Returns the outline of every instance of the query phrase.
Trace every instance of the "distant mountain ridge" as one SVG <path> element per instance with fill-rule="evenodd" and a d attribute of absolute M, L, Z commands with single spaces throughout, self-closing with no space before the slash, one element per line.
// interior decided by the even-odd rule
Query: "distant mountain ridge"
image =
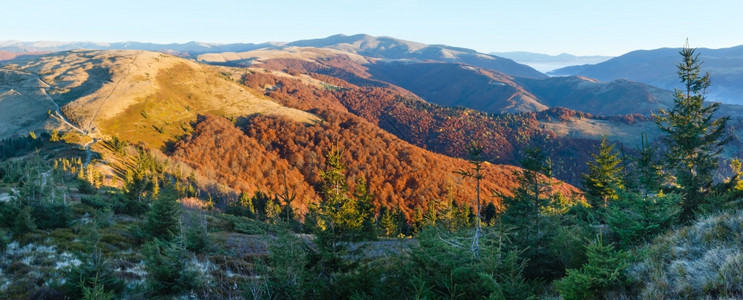
<path fill-rule="evenodd" d="M 0 41 L 0 51 L 19 52 L 43 51 L 50 52 L 64 51 L 80 49 L 99 50 L 107 50 L 111 49 L 157 51 L 184 57 L 193 57 L 207 53 L 244 52 L 260 49 L 283 49 L 291 47 L 310 47 L 334 49 L 378 59 L 434 61 L 462 63 L 498 71 L 514 76 L 536 78 L 546 78 L 546 75 L 526 65 L 520 64 L 506 58 L 480 53 L 474 50 L 463 48 L 441 45 L 430 45 L 387 37 L 376 37 L 364 34 L 358 34 L 349 36 L 340 34 L 324 38 L 297 41 L 285 43 L 281 42 L 222 44 L 196 42 L 165 44 L 134 42 L 100 43 L 94 42 L 62 42 L 46 41 L 32 42 L 10 41 Z"/>
<path fill-rule="evenodd" d="M 195 42 L 162 44 L 155 43 L 135 42 L 117 42 L 113 43 L 93 42 L 67 42 L 45 41 L 28 42 L 18 41 L 0 41 L 0 51 L 13 52 L 52 52 L 87 49 L 88 50 L 139 50 L 163 52 L 177 54 L 180 56 L 193 56 L 204 53 L 215 52 L 237 52 L 277 46 L 281 43 L 262 43 L 258 44 L 250 43 L 239 43 L 227 44 Z"/>
<path fill-rule="evenodd" d="M 430 60 L 434 61 L 462 63 L 478 67 L 499 71 L 512 76 L 536 78 L 544 78 L 548 76 L 530 67 L 517 63 L 510 59 L 482 53 L 470 49 L 440 45 L 429 45 L 396 39 L 388 37 L 375 37 L 363 34 L 351 35 L 353 36 L 336 35 L 321 39 L 306 40 L 289 43 L 288 46 L 313 47 L 337 49 L 373 58 L 388 59 L 402 59 L 424 61 Z"/>
<path fill-rule="evenodd" d="M 580 56 L 564 53 L 557 55 L 552 55 L 537 53 L 522 51 L 514 51 L 512 52 L 490 52 L 490 54 L 511 59 L 519 63 L 528 65 L 536 69 L 541 72 L 547 72 L 566 67 L 575 65 L 594 64 L 601 63 L 614 57 L 608 56 Z"/>
<path fill-rule="evenodd" d="M 609 81 L 623 79 L 644 83 L 668 90 L 681 87 L 676 71 L 676 65 L 680 58 L 679 54 L 680 48 L 663 48 L 652 50 L 642 50 L 634 51 L 598 64 L 566 67 L 549 72 L 550 75 L 559 76 L 568 76 L 579 75 L 594 78 L 603 81 Z M 710 73 L 712 82 L 707 100 L 733 104 L 743 104 L 743 45 L 729 48 L 715 49 L 699 48 L 697 52 L 703 62 L 702 71 Z"/>
<path fill-rule="evenodd" d="M 561 78 L 534 78 L 513 76 L 496 70 L 478 67 L 458 62 L 376 59 L 337 49 L 291 46 L 281 49 L 263 49 L 239 53 L 206 54 L 198 56 L 197 60 L 221 65 L 247 67 L 251 66 L 293 73 L 317 73 L 337 77 L 351 83 L 363 86 L 395 86 L 411 92 L 428 102 L 451 107 L 456 106 L 466 107 L 494 114 L 543 111 L 551 107 L 560 106 L 600 115 L 634 114 L 638 113 L 648 115 L 658 108 L 666 108 L 671 101 L 671 92 L 643 84 L 624 81 L 615 83 L 600 83 L 595 80 L 583 77 Z M 554 89 L 560 93 L 550 92 Z"/>

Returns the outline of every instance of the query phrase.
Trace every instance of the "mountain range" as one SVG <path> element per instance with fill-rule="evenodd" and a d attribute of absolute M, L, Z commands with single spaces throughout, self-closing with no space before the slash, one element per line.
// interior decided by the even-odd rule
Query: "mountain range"
<path fill-rule="evenodd" d="M 443 45 L 430 45 L 387 37 L 375 37 L 363 34 L 352 35 L 336 35 L 325 38 L 285 42 L 247 43 L 226 44 L 191 42 L 180 44 L 164 44 L 133 42 L 103 43 L 93 42 L 64 42 L 42 41 L 36 42 L 0 41 L 0 60 L 6 60 L 21 55 L 32 55 L 77 49 L 130 49 L 162 52 L 216 64 L 247 65 L 251 57 L 244 57 L 244 53 L 257 50 L 286 50 L 298 48 L 332 49 L 365 57 L 374 62 L 381 60 L 399 62 L 436 62 L 459 63 L 488 70 L 498 71 L 511 76 L 531 78 L 547 78 L 543 71 L 552 76 L 583 76 L 606 82 L 623 79 L 643 83 L 667 90 L 679 88 L 674 69 L 679 49 L 673 48 L 634 51 L 614 58 L 606 56 L 576 56 L 568 54 L 550 55 L 527 52 L 493 52 L 489 54 L 479 53 L 474 50 Z M 709 100 L 733 104 L 742 103 L 740 83 L 743 79 L 740 66 L 743 55 L 743 46 L 722 49 L 698 49 L 705 64 L 705 70 L 711 72 L 713 84 L 709 91 Z"/>
<path fill-rule="evenodd" d="M 9 41 L 0 41 L 0 51 L 17 53 L 30 52 L 54 52 L 85 49 L 90 50 L 142 50 L 164 52 L 182 56 L 192 56 L 204 53 L 217 52 L 240 51 L 246 51 L 278 45 L 281 43 L 262 43 L 258 44 L 248 43 L 222 44 L 197 42 L 162 44 L 138 42 L 118 42 L 114 43 L 92 42 L 66 42 L 46 41 L 28 42 L 11 40 Z"/>
<path fill-rule="evenodd" d="M 547 76 L 529 67 L 516 63 L 510 59 L 479 53 L 473 50 L 442 45 L 429 45 L 385 37 L 375 37 L 363 34 L 349 36 L 343 35 L 336 35 L 321 39 L 304 40 L 287 43 L 280 43 L 276 42 L 256 44 L 250 43 L 228 44 L 220 44 L 193 42 L 182 44 L 163 44 L 132 42 L 108 43 L 84 42 L 58 42 L 46 41 L 36 42 L 0 41 L 0 51 L 15 52 L 51 52 L 81 49 L 99 50 L 122 49 L 142 50 L 163 52 L 186 57 L 191 57 L 206 53 L 242 52 L 260 49 L 281 49 L 289 47 L 309 47 L 334 49 L 379 59 L 431 60 L 464 63 L 482 67 L 505 71 L 512 75 L 541 78 Z"/>
<path fill-rule="evenodd" d="M 578 79 L 564 78 L 551 79 L 533 69 L 510 60 L 477 53 L 471 50 L 442 46 L 432 46 L 387 38 L 376 38 L 365 35 L 344 36 L 340 35 L 323 39 L 294 42 L 282 47 L 276 47 L 236 53 L 210 53 L 197 56 L 197 61 L 232 66 L 271 65 L 279 69 L 292 69 L 285 61 L 292 60 L 294 66 L 312 61 L 326 69 L 343 70 L 348 74 L 354 74 L 355 80 L 374 80 L 393 84 L 414 93 L 429 102 L 447 106 L 461 106 L 491 113 L 541 111 L 554 106 L 563 106 L 596 114 L 650 113 L 649 107 L 657 107 L 656 102 L 663 107 L 670 103 L 670 94 L 656 88 L 641 84 L 632 85 L 620 84 L 598 84 L 587 78 Z M 586 88 L 608 95 L 614 94 L 614 98 L 585 98 L 581 101 L 572 101 L 576 106 L 562 105 L 554 94 L 542 93 L 543 97 L 538 97 L 533 93 L 544 88 L 534 83 L 535 91 L 520 83 L 518 79 L 544 81 L 551 85 L 571 86 L 573 90 L 562 90 L 561 97 L 570 97 L 574 93 L 583 95 Z M 621 101 L 624 109 L 615 112 L 601 107 L 607 106 L 607 101 Z M 585 83 L 581 85 L 571 85 L 563 82 L 576 82 L 576 80 Z M 625 89 L 639 89 L 639 92 L 630 92 Z"/>
<path fill-rule="evenodd" d="M 567 67 L 547 72 L 554 76 L 573 76 L 578 75 L 590 77 L 603 81 L 609 81 L 623 79 L 640 82 L 669 90 L 682 88 L 676 72 L 676 65 L 679 59 L 680 48 L 664 48 L 652 50 L 638 50 L 613 58 L 601 63 Z M 708 91 L 708 100 L 732 104 L 743 104 L 743 62 L 743 45 L 729 48 L 715 49 L 697 48 L 700 60 L 704 62 L 702 66 L 703 71 L 710 73 L 712 84 Z"/>

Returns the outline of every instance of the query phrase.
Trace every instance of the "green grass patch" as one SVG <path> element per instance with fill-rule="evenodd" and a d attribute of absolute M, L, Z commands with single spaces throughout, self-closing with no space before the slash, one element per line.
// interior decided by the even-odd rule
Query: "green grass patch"
<path fill-rule="evenodd" d="M 142 142 L 156 148 L 161 148 L 169 141 L 189 133 L 191 129 L 190 124 L 196 120 L 198 114 L 209 113 L 220 115 L 224 113 L 213 109 L 214 105 L 210 101 L 220 99 L 220 95 L 212 95 L 208 84 L 194 82 L 204 76 L 203 71 L 196 70 L 184 63 L 179 63 L 171 68 L 161 71 L 155 79 L 159 87 L 155 92 L 142 98 L 115 117 L 100 123 L 104 132 L 116 132 L 120 138 L 132 142 Z"/>

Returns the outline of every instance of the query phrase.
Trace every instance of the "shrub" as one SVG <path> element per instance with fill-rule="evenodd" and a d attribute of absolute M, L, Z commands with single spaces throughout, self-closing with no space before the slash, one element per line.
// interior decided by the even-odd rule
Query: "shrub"
<path fill-rule="evenodd" d="M 64 288 L 65 296 L 71 299 L 79 299 L 87 297 L 90 299 L 104 299 L 103 295 L 110 295 L 111 298 L 122 291 L 125 286 L 123 281 L 115 277 L 108 261 L 102 256 L 100 252 L 96 252 L 85 258 L 82 264 L 72 268 L 66 272 Z M 87 296 L 96 296 L 99 298 L 90 298 Z"/>
<path fill-rule="evenodd" d="M 626 280 L 623 272 L 627 265 L 628 254 L 622 251 L 615 251 L 613 244 L 605 245 L 600 235 L 597 239 L 590 241 L 586 248 L 586 255 L 588 260 L 579 270 L 575 269 L 568 269 L 565 277 L 555 283 L 556 287 L 560 294 L 565 299 L 598 299 L 608 291 L 612 289 L 622 288 Z"/>
<path fill-rule="evenodd" d="M 63 203 L 49 202 L 42 201 L 33 205 L 32 216 L 34 219 L 38 228 L 43 229 L 66 228 L 72 220 L 72 210 L 67 204 Z"/>
<path fill-rule="evenodd" d="M 206 219 L 199 218 L 199 216 L 195 216 L 196 212 L 189 215 L 188 225 L 186 231 L 186 249 L 187 249 L 196 253 L 200 253 L 204 252 L 208 249 L 209 245 L 209 241 L 207 227 L 207 223 Z"/>
<path fill-rule="evenodd" d="M 146 265 L 148 290 L 152 295 L 159 296 L 178 295 L 198 287 L 197 273 L 187 266 L 187 251 L 178 241 L 174 242 L 156 239 L 145 245 L 144 249 L 145 261 Z"/>
<path fill-rule="evenodd" d="M 606 220 L 609 226 L 610 231 L 615 234 L 622 246 L 631 246 L 644 241 L 649 240 L 658 234 L 668 229 L 675 221 L 680 211 L 678 204 L 681 198 L 676 194 L 662 194 L 654 196 L 644 197 L 636 193 L 625 192 L 620 194 L 620 199 L 613 202 L 606 212 Z"/>
<path fill-rule="evenodd" d="M 26 207 L 21 209 L 14 219 L 12 227 L 14 235 L 18 235 L 19 236 L 32 231 L 36 229 L 36 225 L 31 215 L 32 211 L 30 207 Z"/>
<path fill-rule="evenodd" d="M 181 205 L 177 200 L 177 192 L 171 188 L 165 188 L 159 194 L 154 202 L 150 211 L 147 215 L 146 222 L 143 227 L 146 233 L 150 238 L 166 240 L 171 240 L 180 233 Z"/>

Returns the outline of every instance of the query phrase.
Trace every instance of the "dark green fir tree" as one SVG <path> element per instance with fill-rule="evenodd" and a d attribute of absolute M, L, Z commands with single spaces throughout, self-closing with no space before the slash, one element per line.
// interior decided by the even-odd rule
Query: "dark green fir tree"
<path fill-rule="evenodd" d="M 594 207 L 606 207 L 610 200 L 617 200 L 617 190 L 623 188 L 622 177 L 623 172 L 619 155 L 614 149 L 614 144 L 609 142 L 606 136 L 603 136 L 597 153 L 591 155 L 594 160 L 587 162 L 588 172 L 583 175 L 583 182 L 587 197 L 590 203 Z"/>
<path fill-rule="evenodd" d="M 720 103 L 705 103 L 706 90 L 710 85 L 710 73 L 702 74 L 699 56 L 695 49 L 689 47 L 688 42 L 680 52 L 683 60 L 677 65 L 679 78 L 685 89 L 674 91 L 674 106 L 669 110 L 661 109 L 656 117 L 656 123 L 664 134 L 664 139 L 667 150 L 665 154 L 666 167 L 675 177 L 676 183 L 682 191 L 683 195 L 681 217 L 682 221 L 689 221 L 693 219 L 696 211 L 708 199 L 713 186 L 713 176 L 718 166 L 718 158 L 723 149 L 723 145 L 730 141 L 730 137 L 725 135 L 725 128 L 729 117 L 714 117 L 720 106 Z"/>

